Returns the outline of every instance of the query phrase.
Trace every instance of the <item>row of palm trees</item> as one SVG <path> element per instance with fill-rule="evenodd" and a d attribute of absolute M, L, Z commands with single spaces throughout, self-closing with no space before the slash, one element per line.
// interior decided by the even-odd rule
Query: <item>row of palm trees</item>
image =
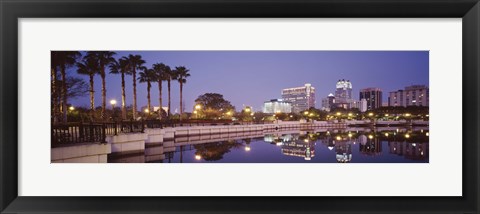
<path fill-rule="evenodd" d="M 171 105 L 171 82 L 175 80 L 179 82 L 180 86 L 180 115 L 183 115 L 183 86 L 190 75 L 188 69 L 182 65 L 173 69 L 162 63 L 156 63 L 150 68 L 145 65 L 145 61 L 141 55 L 134 55 L 130 54 L 117 60 L 113 57 L 117 54 L 111 51 L 88 51 L 86 55 L 82 57 L 81 53 L 77 51 L 52 51 L 51 60 L 52 84 L 52 94 L 60 93 L 61 100 L 56 96 L 52 96 L 52 106 L 54 123 L 59 121 L 58 115 L 62 114 L 61 122 L 67 122 L 67 100 L 66 69 L 75 66 L 79 74 L 85 75 L 89 75 L 89 83 L 90 105 L 92 116 L 95 108 L 94 97 L 94 75 L 100 75 L 102 82 L 102 104 L 101 119 L 105 121 L 106 105 L 106 69 L 108 68 L 111 74 L 121 74 L 122 102 L 121 106 L 122 112 L 122 119 L 127 119 L 126 105 L 125 78 L 126 75 L 131 75 L 133 84 L 133 119 L 136 119 L 137 109 L 137 99 L 136 86 L 137 80 L 142 83 L 147 83 L 147 89 L 148 111 L 152 112 L 150 93 L 152 83 L 157 82 L 159 93 L 159 119 L 162 119 L 162 83 L 166 80 L 168 88 L 168 109 L 167 116 L 171 115 L 170 109 Z M 60 72 L 62 86 L 59 93 L 56 88 L 58 72 Z M 137 71 L 140 71 L 138 79 L 137 77 Z"/>

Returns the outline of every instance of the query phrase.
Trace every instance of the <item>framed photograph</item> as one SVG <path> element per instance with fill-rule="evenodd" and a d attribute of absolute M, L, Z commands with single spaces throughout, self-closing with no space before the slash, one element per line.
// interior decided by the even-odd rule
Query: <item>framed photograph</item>
<path fill-rule="evenodd" d="M 303 1 L 141 1 L 1 1 L 0 116 L 1 162 L 0 205 L 2 213 L 35 212 L 148 212 L 171 213 L 183 212 L 260 213 L 318 213 L 478 213 L 479 187 L 478 107 L 479 1 Z"/>

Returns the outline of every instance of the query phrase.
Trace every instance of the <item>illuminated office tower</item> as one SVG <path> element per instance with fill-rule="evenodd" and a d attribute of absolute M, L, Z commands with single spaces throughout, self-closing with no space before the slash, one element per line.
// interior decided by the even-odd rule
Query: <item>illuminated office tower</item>
<path fill-rule="evenodd" d="M 367 102 L 367 110 L 372 110 L 378 108 L 380 108 L 382 105 L 382 90 L 378 88 L 367 88 L 360 90 L 360 99 L 365 99 Z"/>
<path fill-rule="evenodd" d="M 291 103 L 293 108 L 293 112 L 298 113 L 302 111 L 307 110 L 312 107 L 315 107 L 315 88 L 308 83 L 301 87 L 289 88 L 287 88 L 282 90 L 282 97 L 284 101 L 289 102 Z"/>

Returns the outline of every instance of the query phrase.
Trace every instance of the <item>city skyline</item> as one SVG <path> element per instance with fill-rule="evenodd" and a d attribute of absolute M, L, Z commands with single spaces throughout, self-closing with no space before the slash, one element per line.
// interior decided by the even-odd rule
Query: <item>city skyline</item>
<path fill-rule="evenodd" d="M 352 97 L 358 100 L 360 90 L 364 88 L 375 87 L 382 89 L 383 93 L 383 100 L 386 101 L 389 92 L 398 90 L 410 85 L 429 85 L 428 51 L 117 51 L 116 59 L 131 54 L 141 54 L 148 66 L 157 63 L 164 63 L 172 67 L 179 66 L 184 66 L 190 69 L 191 75 L 184 86 L 185 111 L 190 112 L 195 100 L 199 95 L 210 92 L 223 94 L 239 111 L 244 105 L 253 107 L 254 111 L 261 111 L 262 104 L 267 100 L 281 98 L 282 89 L 302 86 L 306 83 L 310 83 L 315 88 L 316 108 L 321 108 L 321 100 L 334 91 L 336 82 L 340 79 L 350 80 L 353 86 Z M 107 100 L 121 100 L 120 75 L 107 74 Z M 146 91 L 146 84 L 137 82 L 137 107 L 147 106 Z M 172 112 L 179 108 L 179 84 L 173 80 L 172 89 Z M 101 96 L 101 82 L 98 74 L 95 78 L 95 106 L 100 106 Z M 132 95 L 131 76 L 126 76 L 126 83 L 127 105 L 131 105 L 133 99 Z M 68 100 L 72 105 L 88 107 L 89 103 L 88 95 L 75 99 Z M 158 93 L 152 90 L 152 106 L 158 106 Z M 70 68 L 67 74 L 88 80 L 85 76 L 77 74 L 74 68 Z M 163 84 L 164 90 L 164 99 L 166 98 L 166 84 Z M 155 89 L 157 83 L 152 83 Z M 162 105 L 166 106 L 165 99 Z"/>

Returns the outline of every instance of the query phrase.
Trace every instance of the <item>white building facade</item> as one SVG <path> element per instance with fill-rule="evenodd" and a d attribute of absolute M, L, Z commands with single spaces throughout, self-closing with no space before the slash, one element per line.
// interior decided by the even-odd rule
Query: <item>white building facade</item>
<path fill-rule="evenodd" d="M 311 84 L 307 83 L 304 86 L 300 87 L 291 88 L 287 88 L 282 90 L 282 99 L 286 102 L 287 102 L 291 103 L 292 107 L 292 111 L 296 113 L 307 110 L 312 107 L 315 107 L 315 89 Z"/>
<path fill-rule="evenodd" d="M 264 102 L 263 109 L 263 113 L 273 114 L 278 113 L 291 113 L 292 111 L 292 104 L 289 102 L 284 101 L 281 99 L 271 99 L 273 100 L 266 101 Z"/>

